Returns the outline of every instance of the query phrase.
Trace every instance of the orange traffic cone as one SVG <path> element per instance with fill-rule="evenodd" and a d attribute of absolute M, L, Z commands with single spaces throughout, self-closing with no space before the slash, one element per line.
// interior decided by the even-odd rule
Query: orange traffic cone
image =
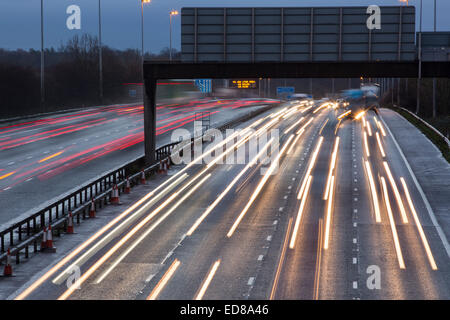
<path fill-rule="evenodd" d="M 47 230 L 47 238 L 46 247 L 46 251 L 53 253 L 57 252 L 56 251 L 56 248 L 53 246 L 52 233 L 51 225 L 50 224 Z"/>
<path fill-rule="evenodd" d="M 113 204 L 118 204 L 119 202 L 119 195 L 117 185 L 113 185 L 113 189 L 112 187 L 110 202 Z"/>
<path fill-rule="evenodd" d="M 52 231 L 51 226 L 50 224 L 47 230 L 47 238 L 46 247 L 49 249 L 55 248 L 53 246 L 52 235 Z"/>
<path fill-rule="evenodd" d="M 72 212 L 69 212 L 68 219 L 67 232 L 68 234 L 72 234 L 74 233 L 73 220 Z"/>
<path fill-rule="evenodd" d="M 141 184 L 146 184 L 146 182 L 145 173 L 143 169 L 141 172 Z"/>
<path fill-rule="evenodd" d="M 89 213 L 89 217 L 91 218 L 95 218 L 96 213 L 95 208 L 95 203 L 93 199 L 92 198 L 91 205 Z"/>
<path fill-rule="evenodd" d="M 10 250 L 8 247 L 7 254 L 6 263 L 4 269 L 4 276 L 12 276 L 12 270 L 10 254 Z"/>
<path fill-rule="evenodd" d="M 41 243 L 41 251 L 44 251 L 47 247 L 47 229 L 48 228 L 44 227 L 42 240 Z"/>
<path fill-rule="evenodd" d="M 124 191 L 125 194 L 129 194 L 131 190 L 130 182 L 128 176 L 126 179 L 126 185 Z"/>

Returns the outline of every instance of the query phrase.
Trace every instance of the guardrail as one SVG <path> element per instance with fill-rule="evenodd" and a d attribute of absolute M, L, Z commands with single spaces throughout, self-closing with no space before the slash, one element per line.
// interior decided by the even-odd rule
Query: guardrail
<path fill-rule="evenodd" d="M 56 232 L 56 236 L 60 236 L 61 232 L 67 229 L 67 220 L 69 212 L 71 212 L 75 223 L 79 224 L 82 218 L 86 220 L 93 200 L 96 210 L 110 203 L 111 193 L 113 185 L 117 185 L 119 193 L 123 192 L 126 185 L 127 176 L 132 187 L 138 184 L 141 176 L 140 168 L 144 166 L 144 157 L 141 157 L 113 171 L 108 173 L 96 180 L 87 184 L 69 195 L 57 201 L 27 218 L 15 224 L 0 232 L 0 263 L 6 260 L 7 256 L 6 251 L 9 247 L 11 256 L 16 256 L 15 260 L 16 264 L 20 263 L 20 254 L 24 252 L 24 258 L 29 258 L 30 246 L 34 253 L 38 252 L 38 245 L 43 235 L 44 229 L 51 225 L 53 232 Z M 149 167 L 143 169 L 146 176 L 151 174 L 158 170 L 160 160 L 165 160 L 170 158 L 172 149 L 177 145 L 184 142 L 176 142 L 159 147 L 155 152 L 155 158 L 157 162 Z M 228 122 L 216 129 L 223 131 L 241 122 L 247 121 L 256 116 L 269 110 L 274 105 L 270 105 L 251 112 L 244 116 Z M 193 146 L 194 138 L 191 138 L 191 146 Z M 196 139 L 203 139 L 203 136 Z M 182 149 L 177 150 L 179 153 Z"/>

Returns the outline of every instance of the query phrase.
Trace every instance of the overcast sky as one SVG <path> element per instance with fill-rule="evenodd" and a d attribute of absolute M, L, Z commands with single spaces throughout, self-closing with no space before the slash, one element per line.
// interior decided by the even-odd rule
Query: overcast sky
<path fill-rule="evenodd" d="M 146 4 L 144 9 L 145 23 L 145 47 L 146 51 L 158 52 L 169 44 L 169 11 L 174 8 L 179 10 L 183 7 L 201 7 L 210 6 L 226 7 L 241 6 L 253 7 L 286 6 L 322 6 L 352 6 L 377 4 L 378 5 L 402 5 L 398 0 L 292 0 L 152 0 L 151 4 Z M 98 0 L 44 0 L 45 42 L 46 47 L 57 47 L 75 34 L 87 33 L 98 35 Z M 40 0 L 0 0 L 0 48 L 13 49 L 21 48 L 26 49 L 33 48 L 40 49 Z M 114 48 L 122 49 L 131 48 L 140 48 L 141 31 L 140 0 L 102 0 L 102 16 L 103 40 L 104 44 Z M 446 18 L 450 10 L 450 0 L 437 0 L 437 22 L 438 31 L 450 31 L 450 19 Z M 81 30 L 68 30 L 66 26 L 66 20 L 68 16 L 66 12 L 67 7 L 73 4 L 80 6 L 82 19 L 81 24 Z M 433 31 L 433 6 L 434 0 L 423 0 L 424 31 Z M 174 48 L 180 48 L 180 16 L 176 16 L 174 20 L 173 30 L 174 34 L 173 42 Z M 410 0 L 409 4 L 417 7 L 417 17 L 419 14 L 419 6 L 420 0 Z"/>

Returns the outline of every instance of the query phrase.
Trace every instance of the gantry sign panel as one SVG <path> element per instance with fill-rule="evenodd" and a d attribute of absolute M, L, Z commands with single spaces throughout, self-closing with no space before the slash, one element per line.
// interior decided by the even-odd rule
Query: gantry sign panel
<path fill-rule="evenodd" d="M 182 8 L 182 61 L 187 62 L 267 62 L 350 61 L 411 61 L 416 59 L 415 34 L 415 6 L 380 6 L 377 17 L 378 27 L 367 22 L 377 11 L 366 7 L 262 8 Z"/>

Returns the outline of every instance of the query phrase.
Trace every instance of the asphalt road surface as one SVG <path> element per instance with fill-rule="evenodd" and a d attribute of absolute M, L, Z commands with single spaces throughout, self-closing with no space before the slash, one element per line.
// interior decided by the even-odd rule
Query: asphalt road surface
<path fill-rule="evenodd" d="M 372 110 L 354 120 L 340 115 L 344 112 L 331 106 L 311 106 L 297 104 L 285 109 L 278 108 L 241 125 L 241 135 L 224 151 L 219 144 L 212 163 L 172 167 L 164 183 L 157 188 L 149 188 L 147 196 L 127 209 L 111 223 L 89 238 L 54 266 L 34 279 L 17 298 L 22 299 L 450 299 L 450 263 L 445 241 L 433 225 L 432 217 L 388 127 Z M 222 164 L 213 161 L 241 151 L 232 149 L 246 139 L 264 135 L 264 129 L 279 129 L 279 147 L 276 153 L 277 138 L 274 130 L 260 145 L 258 152 L 246 151 L 246 163 Z M 74 282 L 75 271 L 80 271 L 79 288 L 66 286 Z M 267 165 L 260 162 L 267 158 L 271 160 Z"/>
<path fill-rule="evenodd" d="M 90 180 L 139 157 L 143 156 L 144 151 L 143 142 L 143 105 L 116 105 L 59 115 L 0 127 L 0 226 L 5 227 L 16 221 L 27 217 L 46 205 Z M 210 117 L 210 123 L 212 127 L 243 115 L 262 104 L 279 103 L 274 100 L 249 99 L 243 100 L 211 100 L 203 99 L 183 104 L 161 105 L 157 107 L 157 147 L 170 143 L 173 130 L 183 128 L 193 131 L 193 122 Z"/>

